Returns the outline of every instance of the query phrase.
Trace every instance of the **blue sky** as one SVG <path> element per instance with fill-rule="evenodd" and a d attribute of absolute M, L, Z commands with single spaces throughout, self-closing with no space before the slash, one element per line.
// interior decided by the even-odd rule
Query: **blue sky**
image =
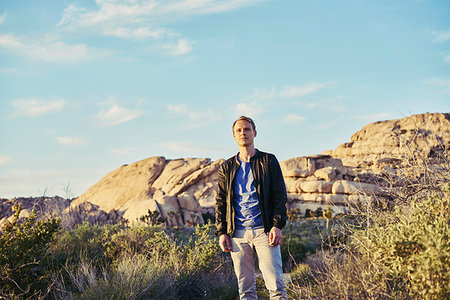
<path fill-rule="evenodd" d="M 169 158 L 191 157 L 228 158 L 237 152 L 230 126 L 234 119 L 243 114 L 253 117 L 258 129 L 256 144 L 259 149 L 274 153 L 281 160 L 298 156 L 316 154 L 348 141 L 351 135 L 366 124 L 374 121 L 404 117 L 417 113 L 450 112 L 450 1 L 391 0 L 385 1 L 341 0 L 129 0 L 65 1 L 0 0 L 0 197 L 53 195 L 78 196 L 109 172 L 124 164 L 159 155 Z"/>

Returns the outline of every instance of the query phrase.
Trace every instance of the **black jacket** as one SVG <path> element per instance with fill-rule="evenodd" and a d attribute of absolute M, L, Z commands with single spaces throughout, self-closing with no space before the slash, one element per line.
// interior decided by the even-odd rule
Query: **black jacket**
<path fill-rule="evenodd" d="M 274 226 L 281 229 L 286 225 L 286 207 L 287 197 L 285 184 L 279 164 L 276 158 L 273 154 L 262 152 L 257 150 L 256 154 L 250 159 L 250 163 L 260 207 L 265 231 L 267 234 Z M 235 229 L 235 213 L 233 205 L 234 197 L 234 179 L 237 169 L 241 166 L 237 155 L 230 158 L 223 163 L 219 169 L 218 188 L 218 192 L 216 198 L 216 210 L 215 214 L 216 220 L 217 235 L 226 234 L 232 237 Z"/>

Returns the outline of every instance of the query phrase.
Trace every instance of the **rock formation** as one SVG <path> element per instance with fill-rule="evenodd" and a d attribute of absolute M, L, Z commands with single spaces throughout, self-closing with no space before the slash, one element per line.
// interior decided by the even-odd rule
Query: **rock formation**
<path fill-rule="evenodd" d="M 288 195 L 288 208 L 293 209 L 298 208 L 300 212 L 304 212 L 306 208 L 315 209 L 319 207 L 323 208 L 329 205 L 333 208 L 334 212 L 342 212 L 347 206 L 365 202 L 368 197 L 379 196 L 383 194 L 380 188 L 374 182 L 375 174 L 369 173 L 365 170 L 348 166 L 344 166 L 340 159 L 334 158 L 329 155 L 312 155 L 314 156 L 299 157 L 280 162 L 281 167 L 285 181 Z"/>
<path fill-rule="evenodd" d="M 71 200 L 62 198 L 57 196 L 52 197 L 27 197 L 7 199 L 0 199 L 0 225 L 12 220 L 13 216 L 13 208 L 16 204 L 21 206 L 20 218 L 29 217 L 32 210 L 36 212 L 38 219 L 43 219 L 55 217 L 60 218 L 63 226 L 68 227 L 72 227 L 83 222 L 88 222 L 92 224 L 112 224 L 120 222 L 122 220 L 121 215 L 117 213 L 114 209 L 108 212 L 108 213 L 103 210 L 99 209 L 99 207 L 88 202 L 85 202 L 75 207 L 70 208 Z"/>
<path fill-rule="evenodd" d="M 432 160 L 450 148 L 450 114 L 427 113 L 400 119 L 376 122 L 365 126 L 351 137 L 350 142 L 341 145 L 335 149 L 326 151 L 319 155 L 293 158 L 280 162 L 288 194 L 288 208 L 297 208 L 303 214 L 306 209 L 324 208 L 328 205 L 332 207 L 335 213 L 344 211 L 346 207 L 365 202 L 373 197 L 380 197 L 384 194 L 375 180 L 383 173 L 394 173 L 400 168 L 407 167 L 410 158 L 426 157 Z M 122 219 L 135 222 L 150 211 L 157 211 L 167 226 L 191 225 L 204 222 L 204 213 L 213 213 L 217 186 L 218 169 L 224 159 L 214 161 L 204 158 L 193 158 L 169 160 L 162 157 L 151 157 L 128 165 L 124 165 L 108 174 L 79 197 L 72 201 L 61 199 L 38 201 L 39 208 L 44 212 L 52 211 L 56 215 L 70 216 L 67 222 L 115 223 Z M 24 216 L 29 213 L 31 200 L 27 202 L 21 199 L 4 200 L 0 208 L 0 223 L 5 221 L 11 214 L 11 208 L 14 202 L 22 202 Z"/>
<path fill-rule="evenodd" d="M 408 156 L 425 157 L 431 157 L 437 155 L 446 149 L 450 148 L 450 113 L 426 113 L 395 120 L 381 121 L 369 124 L 351 136 L 350 142 L 342 144 L 334 150 L 325 153 L 342 160 L 343 164 L 347 166 L 362 167 L 376 169 L 381 169 L 385 166 L 398 167 L 401 160 Z"/>
<path fill-rule="evenodd" d="M 209 159 L 204 158 L 200 159 L 193 158 L 169 160 L 162 157 L 151 157 L 128 165 L 124 165 L 108 174 L 81 196 L 72 202 L 70 208 L 75 208 L 82 203 L 89 202 L 96 205 L 101 209 L 108 212 L 114 209 L 124 216 L 122 217 L 132 222 L 138 221 L 142 216 L 147 214 L 148 210 L 157 211 L 165 220 L 167 226 L 175 226 L 189 224 L 196 224 L 204 222 L 202 213 L 208 211 L 214 212 L 215 197 L 217 182 L 217 170 L 223 160 L 213 162 Z"/>

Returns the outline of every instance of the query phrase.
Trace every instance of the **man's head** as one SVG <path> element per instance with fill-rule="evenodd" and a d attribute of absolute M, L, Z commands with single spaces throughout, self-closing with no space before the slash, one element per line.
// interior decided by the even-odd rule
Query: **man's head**
<path fill-rule="evenodd" d="M 233 124 L 232 128 L 233 132 L 233 136 L 238 145 L 242 147 L 246 147 L 252 145 L 257 134 L 256 130 L 256 126 L 254 122 L 250 117 L 242 116 L 236 120 Z"/>
<path fill-rule="evenodd" d="M 237 122 L 242 120 L 246 121 L 251 124 L 252 128 L 252 129 L 256 131 L 256 126 L 253 120 L 249 117 L 245 116 L 243 116 L 239 117 L 236 121 L 235 120 L 232 126 L 232 129 L 234 133 L 234 128 Z"/>

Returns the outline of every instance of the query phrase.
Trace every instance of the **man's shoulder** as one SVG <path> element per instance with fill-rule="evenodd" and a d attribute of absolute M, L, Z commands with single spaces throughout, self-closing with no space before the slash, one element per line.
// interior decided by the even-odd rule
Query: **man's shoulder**
<path fill-rule="evenodd" d="M 270 161 L 274 159 L 276 160 L 276 156 L 274 154 L 258 150 L 258 156 L 257 158 L 267 161 Z"/>
<path fill-rule="evenodd" d="M 223 164 L 228 164 L 232 163 L 236 161 L 236 155 L 234 155 L 230 157 L 223 162 Z"/>
<path fill-rule="evenodd" d="M 224 167 L 227 167 L 235 163 L 236 159 L 236 155 L 233 156 L 225 160 L 221 165 L 222 169 Z"/>

